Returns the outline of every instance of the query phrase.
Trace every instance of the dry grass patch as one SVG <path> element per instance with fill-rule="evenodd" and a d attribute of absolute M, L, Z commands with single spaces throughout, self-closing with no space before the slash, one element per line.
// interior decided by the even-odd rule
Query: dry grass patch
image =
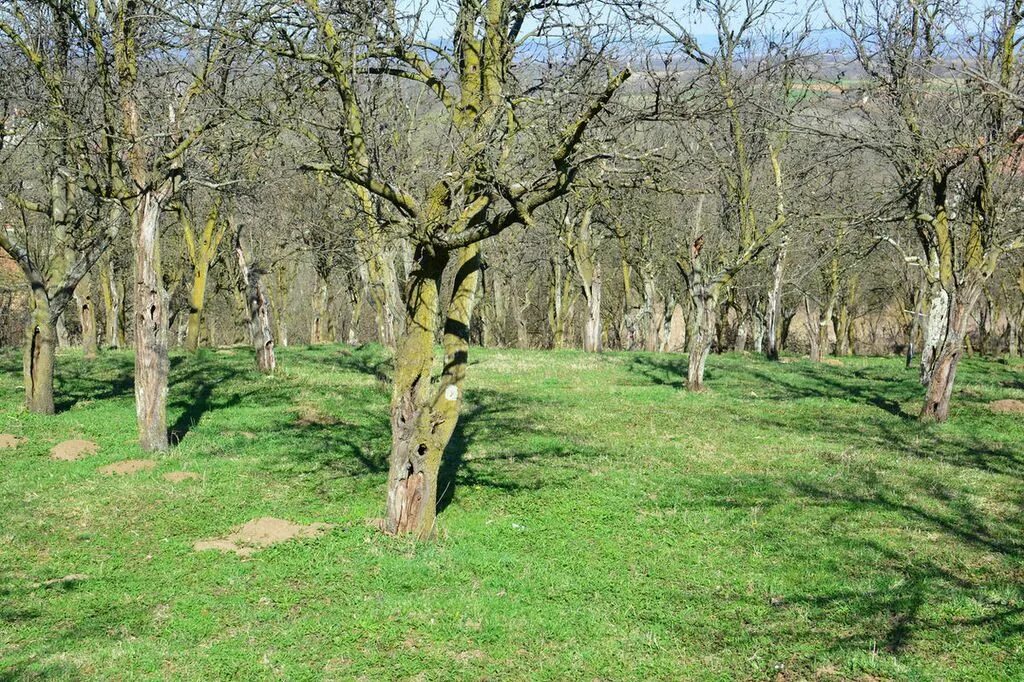
<path fill-rule="evenodd" d="M 1024 414 L 1024 401 L 1012 399 L 1003 399 L 989 403 L 989 408 L 993 413 L 1000 414 Z"/>
<path fill-rule="evenodd" d="M 173 483 L 179 483 L 188 480 L 197 480 L 201 478 L 200 475 L 194 472 L 178 471 L 170 472 L 163 474 L 162 478 Z"/>

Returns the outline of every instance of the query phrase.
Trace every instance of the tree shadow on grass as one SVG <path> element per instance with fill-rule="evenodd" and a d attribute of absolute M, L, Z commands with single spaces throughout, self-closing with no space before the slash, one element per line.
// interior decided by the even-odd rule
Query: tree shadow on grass
<path fill-rule="evenodd" d="M 570 458 L 581 453 L 583 448 L 564 442 L 560 435 L 540 430 L 531 413 L 537 408 L 537 399 L 526 400 L 515 393 L 478 389 L 467 390 L 467 401 L 444 455 L 439 473 L 437 509 L 440 514 L 455 501 L 457 492 L 461 487 L 483 487 L 510 493 L 563 484 L 567 479 L 580 475 L 577 467 L 567 465 L 558 473 L 550 471 L 551 461 Z"/>
<path fill-rule="evenodd" d="M 688 356 L 684 354 L 657 354 L 644 353 L 633 355 L 625 365 L 628 370 L 638 375 L 646 381 L 659 386 L 667 386 L 678 389 L 685 389 L 687 384 L 688 366 Z M 712 381 L 716 375 L 716 371 L 710 368 L 705 368 L 705 381 Z"/>
<path fill-rule="evenodd" d="M 920 397 L 923 401 L 923 389 L 905 376 L 880 377 L 866 377 L 862 370 L 852 372 L 843 368 L 814 364 L 806 366 L 788 366 L 785 372 L 772 372 L 759 368 L 749 370 L 749 375 L 771 388 L 772 392 L 763 397 L 785 400 L 812 398 L 846 400 L 870 405 L 901 419 L 912 420 L 917 416 L 903 410 L 902 403 Z"/>
<path fill-rule="evenodd" d="M 1020 448 L 912 421 L 834 420 L 829 423 L 829 440 L 849 446 L 842 460 L 830 460 L 842 472 L 793 476 L 784 484 L 787 500 L 835 511 L 827 542 L 832 559 L 861 569 L 850 571 L 860 581 L 866 569 L 872 577 L 873 589 L 842 589 L 824 593 L 804 592 L 786 596 L 786 603 L 799 603 L 812 610 L 811 620 L 836 623 L 833 629 L 849 633 L 834 642 L 835 649 L 864 651 L 879 646 L 894 655 L 910 651 L 926 631 L 941 639 L 968 633 L 976 640 L 986 642 L 1012 641 L 1024 634 L 1024 589 L 1019 580 L 1019 567 L 1024 557 L 1024 500 L 1019 483 L 1024 479 L 1024 455 Z M 784 416 L 762 419 L 763 426 L 784 442 L 820 435 L 820 419 L 796 420 Z M 893 452 L 899 458 L 889 461 L 878 452 Z"/>
<path fill-rule="evenodd" d="M 59 356 L 55 373 L 55 409 L 59 413 L 69 410 L 81 403 L 117 399 L 133 395 L 134 387 L 134 359 L 131 354 L 123 352 L 102 352 L 97 359 L 87 361 L 77 356 L 72 363 L 68 358 Z"/>
<path fill-rule="evenodd" d="M 263 377 L 248 363 L 238 366 L 246 360 L 239 359 L 233 362 L 220 358 L 215 361 L 210 359 L 207 354 L 203 353 L 191 357 L 179 356 L 173 357 L 169 389 L 171 399 L 168 405 L 169 411 L 180 410 L 177 418 L 168 430 L 168 438 L 172 445 L 180 443 L 207 414 L 215 410 L 225 410 L 239 405 L 248 400 L 264 404 L 276 397 L 268 394 L 262 382 Z M 246 386 L 244 390 L 238 389 L 239 385 Z"/>

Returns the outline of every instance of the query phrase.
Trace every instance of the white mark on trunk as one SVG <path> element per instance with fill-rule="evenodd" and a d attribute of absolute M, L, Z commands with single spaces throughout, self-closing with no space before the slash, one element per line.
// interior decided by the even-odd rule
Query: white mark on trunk
<path fill-rule="evenodd" d="M 459 388 L 455 385 L 449 385 L 445 391 L 445 398 L 449 401 L 456 401 L 459 396 Z"/>

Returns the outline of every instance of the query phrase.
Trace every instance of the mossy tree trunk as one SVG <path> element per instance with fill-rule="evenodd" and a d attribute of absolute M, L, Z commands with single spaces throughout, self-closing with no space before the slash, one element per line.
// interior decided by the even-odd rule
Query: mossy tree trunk
<path fill-rule="evenodd" d="M 39 414 L 51 414 L 55 413 L 54 398 L 54 379 L 56 339 L 56 331 L 46 291 L 41 287 L 34 286 L 31 291 L 30 304 L 30 319 L 26 329 L 26 343 L 23 361 L 23 368 L 27 407 L 29 411 Z"/>
<path fill-rule="evenodd" d="M 122 348 L 125 344 L 124 313 L 124 285 L 114 270 L 112 262 L 108 259 L 101 264 L 99 281 L 104 308 L 104 343 L 109 348 Z"/>
<path fill-rule="evenodd" d="M 441 278 L 449 256 L 420 247 L 407 298 L 406 332 L 396 354 L 395 383 L 392 404 L 392 439 L 385 525 L 387 532 L 426 538 L 433 532 L 436 511 L 438 475 L 445 449 L 455 428 L 463 399 L 463 383 L 468 356 L 469 328 L 479 284 L 480 264 L 478 243 L 462 248 L 444 327 L 444 362 L 441 376 L 436 381 L 431 375 L 434 339 L 439 316 L 439 298 Z"/>
<path fill-rule="evenodd" d="M 193 352 L 199 348 L 203 317 L 205 310 L 206 295 L 210 268 L 217 256 L 217 252 L 226 231 L 226 222 L 220 219 L 220 201 L 215 199 L 204 223 L 202 231 L 198 234 L 184 206 L 178 206 L 177 210 L 183 231 L 190 263 L 193 269 L 189 298 L 189 311 L 185 341 L 186 349 Z"/>
<path fill-rule="evenodd" d="M 920 416 L 922 420 L 943 422 L 948 418 L 950 403 L 959 362 L 964 352 L 964 343 L 968 321 L 968 313 L 973 305 L 971 298 L 974 294 L 967 292 L 968 300 L 961 302 L 954 295 L 949 298 L 952 302 L 946 316 L 946 326 L 934 351 L 931 370 L 924 403 Z"/>

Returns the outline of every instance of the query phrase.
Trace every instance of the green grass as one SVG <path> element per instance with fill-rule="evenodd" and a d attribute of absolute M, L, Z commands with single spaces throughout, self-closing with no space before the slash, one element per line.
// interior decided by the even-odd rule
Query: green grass
<path fill-rule="evenodd" d="M 964 363 L 950 423 L 936 426 L 914 422 L 922 390 L 897 359 L 848 359 L 841 368 L 796 362 L 778 365 L 743 356 L 711 357 L 706 394 L 681 391 L 682 356 L 473 350 L 464 411 L 444 475 L 448 504 L 439 517 L 438 540 L 424 545 L 383 536 L 367 522 L 382 513 L 388 439 L 387 359 L 378 348 L 282 349 L 276 378 L 257 376 L 244 349 L 174 356 L 169 416 L 181 442 L 152 471 L 124 477 L 100 476 L 97 467 L 136 456 L 130 354 L 109 353 L 90 365 L 71 353 L 59 360 L 59 415 L 47 418 L 22 412 L 18 355 L 0 354 L 0 431 L 28 438 L 17 450 L 0 451 L 0 679 L 547 679 L 727 680 L 738 679 L 1024 679 L 1024 417 L 989 413 L 985 403 L 998 398 L 1024 398 L 1022 368 L 977 360 Z M 192 550 L 192 544 L 260 516 L 337 524 L 326 536 L 276 545 L 247 558 Z M 73 436 L 96 440 L 101 453 L 70 464 L 48 459 L 51 446 Z M 169 483 L 160 474 L 185 468 L 203 475 L 199 482 Z M 86 578 L 47 587 L 46 581 L 71 574 Z"/>

